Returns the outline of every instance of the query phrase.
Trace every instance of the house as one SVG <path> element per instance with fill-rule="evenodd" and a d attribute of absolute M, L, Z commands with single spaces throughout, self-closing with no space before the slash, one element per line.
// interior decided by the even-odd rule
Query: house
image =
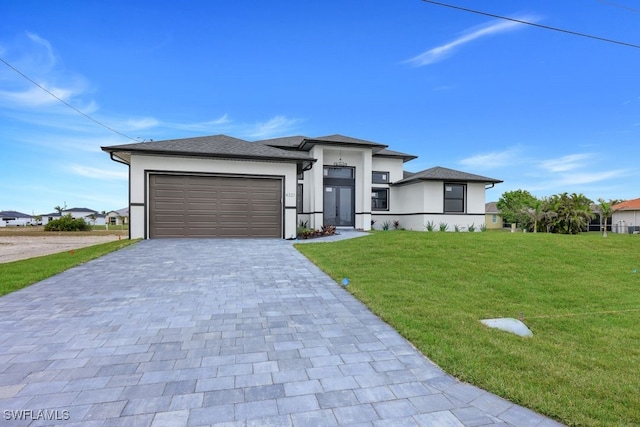
<path fill-rule="evenodd" d="M 499 209 L 497 207 L 497 202 L 489 202 L 485 204 L 485 227 L 488 229 L 500 229 L 504 227 L 504 223 Z"/>
<path fill-rule="evenodd" d="M 35 225 L 35 221 L 31 215 L 15 211 L 0 211 L 0 227 L 15 226 L 20 226 Z"/>
<path fill-rule="evenodd" d="M 62 210 L 62 215 L 71 215 L 75 219 L 80 218 L 84 219 L 87 224 L 96 225 L 105 225 L 105 215 L 101 214 L 97 211 L 87 208 L 81 207 L 83 208 L 74 208 L 66 209 Z"/>
<path fill-rule="evenodd" d="M 129 220 L 131 238 L 189 237 L 269 237 L 294 238 L 299 222 L 315 229 L 329 225 L 367 230 L 390 221 L 399 221 L 400 227 L 423 231 L 427 222 L 447 223 L 450 228 L 483 224 L 485 214 L 485 189 L 503 181 L 437 166 L 414 174 L 404 171 L 403 165 L 417 156 L 390 150 L 383 144 L 340 135 L 313 138 L 295 136 L 251 142 L 224 135 L 209 136 L 101 147 L 113 160 L 129 166 Z"/>
<path fill-rule="evenodd" d="M 42 220 L 42 225 L 46 225 L 48 222 L 59 219 L 61 218 L 61 214 L 57 212 L 53 212 L 55 213 L 42 214 L 41 216 Z"/>
<path fill-rule="evenodd" d="M 629 200 L 613 205 L 612 225 L 611 230 L 616 233 L 640 233 L 640 198 Z"/>
<path fill-rule="evenodd" d="M 106 224 L 113 225 L 119 225 L 128 224 L 129 212 L 129 207 L 123 208 L 115 211 L 111 211 L 106 214 Z"/>

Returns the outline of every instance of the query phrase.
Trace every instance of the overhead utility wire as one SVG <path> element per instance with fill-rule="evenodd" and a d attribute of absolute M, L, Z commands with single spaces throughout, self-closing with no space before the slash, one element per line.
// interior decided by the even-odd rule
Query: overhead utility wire
<path fill-rule="evenodd" d="M 442 3 L 430 0 L 421 0 L 424 2 L 446 7 L 463 11 L 482 15 L 500 19 L 507 20 L 519 23 L 533 26 L 541 28 L 584 37 L 606 42 L 617 44 L 640 49 L 640 45 L 600 37 L 587 34 L 539 24 L 517 19 L 493 14 L 472 9 L 465 8 L 458 6 Z"/>
<path fill-rule="evenodd" d="M 599 2 L 613 6 L 630 11 L 638 13 L 640 13 L 640 10 L 620 4 L 609 1 L 603 0 L 598 0 Z"/>
<path fill-rule="evenodd" d="M 0 61 L 27 80 L 59 101 L 71 109 L 80 114 L 88 119 L 112 132 L 136 142 L 139 141 L 123 133 L 118 131 L 99 121 L 88 115 L 59 97 L 32 79 L 15 67 L 2 58 L 0 58 Z"/>

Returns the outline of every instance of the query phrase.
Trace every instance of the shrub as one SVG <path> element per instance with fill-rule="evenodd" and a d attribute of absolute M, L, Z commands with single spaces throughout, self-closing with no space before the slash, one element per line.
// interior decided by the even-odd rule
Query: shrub
<path fill-rule="evenodd" d="M 91 230 L 90 225 L 85 222 L 84 219 L 80 218 L 75 219 L 69 214 L 58 219 L 48 222 L 45 226 L 44 231 L 87 231 Z"/>
<path fill-rule="evenodd" d="M 387 230 L 389 230 L 391 226 L 391 222 L 389 221 L 385 221 L 383 224 L 382 229 L 386 231 Z"/>
<path fill-rule="evenodd" d="M 459 232 L 461 231 L 459 226 L 456 223 L 454 226 L 454 232 Z"/>
<path fill-rule="evenodd" d="M 394 220 L 393 222 L 393 226 L 395 230 L 398 230 L 400 227 L 400 221 L 398 220 Z"/>
<path fill-rule="evenodd" d="M 476 228 L 475 223 L 473 223 L 467 227 L 469 232 L 474 232 Z"/>
<path fill-rule="evenodd" d="M 432 221 L 428 221 L 426 225 L 425 224 L 426 231 L 430 232 L 434 231 L 435 227 L 435 223 Z"/>
<path fill-rule="evenodd" d="M 441 223 L 443 222 L 439 223 L 439 231 L 444 232 L 448 230 L 448 224 L 446 223 Z"/>
<path fill-rule="evenodd" d="M 487 231 L 487 227 L 486 224 L 481 224 L 480 226 L 480 230 L 481 232 L 485 232 Z"/>

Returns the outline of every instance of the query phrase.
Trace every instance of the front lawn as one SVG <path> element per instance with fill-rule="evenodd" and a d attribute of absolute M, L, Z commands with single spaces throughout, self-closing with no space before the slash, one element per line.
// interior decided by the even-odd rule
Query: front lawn
<path fill-rule="evenodd" d="M 23 260 L 0 264 L 0 296 L 7 294 L 40 281 L 78 265 L 120 249 L 138 241 L 139 240 L 119 240 L 113 242 L 105 243 L 50 255 L 42 256 Z"/>
<path fill-rule="evenodd" d="M 640 425 L 640 236 L 611 234 L 605 239 L 598 232 L 572 236 L 537 233 L 432 233 L 401 231 L 375 232 L 367 237 L 336 242 L 298 245 L 298 249 L 340 283 L 345 276 L 351 279 L 347 289 L 403 335 L 432 360 L 452 375 L 569 425 L 586 426 Z M 517 318 L 521 313 L 535 337 L 525 338 L 483 326 L 479 319 L 503 317 Z"/>

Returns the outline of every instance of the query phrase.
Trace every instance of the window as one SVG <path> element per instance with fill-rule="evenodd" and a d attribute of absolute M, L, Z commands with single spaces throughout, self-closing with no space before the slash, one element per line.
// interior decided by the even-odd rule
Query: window
<path fill-rule="evenodd" d="M 325 178 L 331 178 L 350 179 L 354 179 L 354 168 L 350 167 L 331 167 L 325 166 L 323 173 Z"/>
<path fill-rule="evenodd" d="M 297 212 L 298 213 L 302 213 L 303 211 L 303 184 L 297 184 L 296 204 Z"/>
<path fill-rule="evenodd" d="M 111 225 L 116 225 L 117 223 L 117 217 L 113 216 L 111 217 L 109 217 L 109 221 Z"/>
<path fill-rule="evenodd" d="M 492 214 L 492 218 L 491 221 L 493 224 L 497 223 L 497 216 L 496 214 Z"/>
<path fill-rule="evenodd" d="M 388 184 L 389 182 L 389 172 L 372 171 L 372 183 L 383 184 Z"/>
<path fill-rule="evenodd" d="M 372 210 L 389 210 L 389 189 L 385 188 L 372 188 L 372 199 L 371 204 Z"/>
<path fill-rule="evenodd" d="M 465 203 L 466 185 L 462 184 L 458 184 L 444 183 L 444 211 L 450 213 L 465 213 Z"/>

